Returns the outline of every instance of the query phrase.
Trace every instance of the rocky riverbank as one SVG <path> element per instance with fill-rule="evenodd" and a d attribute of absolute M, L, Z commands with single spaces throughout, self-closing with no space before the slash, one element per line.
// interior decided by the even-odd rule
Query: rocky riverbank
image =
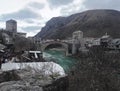
<path fill-rule="evenodd" d="M 68 77 L 66 76 L 60 76 L 60 75 L 56 73 L 56 74 L 53 73 L 52 75 L 48 75 L 42 74 L 42 72 L 38 70 L 32 69 L 34 68 L 26 67 L 28 68 L 18 70 L 14 70 L 8 71 L 0 72 L 0 91 L 67 91 L 68 85 Z"/>

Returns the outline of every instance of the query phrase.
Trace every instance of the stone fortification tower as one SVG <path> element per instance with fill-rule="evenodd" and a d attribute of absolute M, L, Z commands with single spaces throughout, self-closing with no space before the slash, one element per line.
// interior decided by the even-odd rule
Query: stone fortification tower
<path fill-rule="evenodd" d="M 17 31 L 17 22 L 16 21 L 11 19 L 11 20 L 6 21 L 6 31 L 12 32 L 16 33 Z"/>
<path fill-rule="evenodd" d="M 83 32 L 81 31 L 76 31 L 74 32 L 73 33 L 73 38 L 72 36 L 73 40 L 72 49 L 72 54 L 76 54 L 80 46 L 82 48 L 84 46 L 83 39 Z"/>

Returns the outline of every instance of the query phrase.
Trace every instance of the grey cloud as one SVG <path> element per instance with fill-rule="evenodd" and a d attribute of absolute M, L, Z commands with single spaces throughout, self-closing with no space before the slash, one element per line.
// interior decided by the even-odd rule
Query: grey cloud
<path fill-rule="evenodd" d="M 78 5 L 72 5 L 72 4 L 61 8 L 60 12 L 62 15 L 66 15 L 66 16 L 77 13 L 90 9 L 111 9 L 120 10 L 120 6 L 119 3 L 120 5 L 120 0 L 103 0 L 105 1 L 97 0 L 83 0 L 83 2 L 80 6 Z M 80 9 L 77 9 L 78 8 Z"/>
<path fill-rule="evenodd" d="M 66 5 L 73 2 L 75 0 L 47 0 L 49 4 L 50 7 L 57 7 L 61 6 Z"/>
<path fill-rule="evenodd" d="M 36 30 L 40 30 L 42 28 L 39 26 L 29 26 L 27 27 L 22 27 L 22 31 L 23 30 L 28 32 Z"/>
<path fill-rule="evenodd" d="M 82 11 L 83 11 L 83 5 L 79 3 L 72 3 L 74 4 L 70 4 L 66 6 L 61 7 L 60 11 L 61 15 L 66 16 L 68 16 L 72 14 L 78 13 Z"/>
<path fill-rule="evenodd" d="M 84 5 L 86 9 L 115 9 L 120 10 L 120 0 L 103 0 L 105 1 L 97 0 L 85 0 L 83 4 Z"/>
<path fill-rule="evenodd" d="M 23 9 L 19 11 L 11 13 L 1 15 L 1 19 L 4 21 L 11 19 L 23 20 L 28 19 L 35 19 L 39 17 L 41 17 L 41 16 L 28 8 L 24 8 L 26 9 Z"/>
<path fill-rule="evenodd" d="M 34 2 L 32 2 L 27 5 L 29 6 L 37 9 L 41 9 L 44 8 L 45 5 L 42 3 Z"/>
<path fill-rule="evenodd" d="M 31 24 L 36 23 L 31 19 L 27 19 L 27 20 L 24 21 L 28 23 Z"/>
<path fill-rule="evenodd" d="M 61 8 L 60 13 L 62 14 L 60 15 L 67 16 L 68 16 L 72 14 L 78 13 L 83 10 L 81 8 L 77 9 L 75 9 L 79 7 L 75 6 L 77 7 L 72 6 L 68 6 L 68 7 Z"/>

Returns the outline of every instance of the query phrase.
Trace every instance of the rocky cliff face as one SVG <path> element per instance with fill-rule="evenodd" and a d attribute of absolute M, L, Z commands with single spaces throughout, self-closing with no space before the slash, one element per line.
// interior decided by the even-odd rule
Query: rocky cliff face
<path fill-rule="evenodd" d="M 120 12 L 115 10 L 90 10 L 80 13 L 76 14 L 66 17 L 57 17 L 53 18 L 47 22 L 45 27 L 42 28 L 41 32 L 40 32 L 34 37 L 40 37 L 46 39 L 55 39 L 57 38 L 62 39 L 72 36 L 72 33 L 75 31 L 80 30 L 84 32 L 84 36 L 91 37 L 99 37 L 103 35 L 107 32 L 109 34 L 113 37 L 120 37 Z"/>

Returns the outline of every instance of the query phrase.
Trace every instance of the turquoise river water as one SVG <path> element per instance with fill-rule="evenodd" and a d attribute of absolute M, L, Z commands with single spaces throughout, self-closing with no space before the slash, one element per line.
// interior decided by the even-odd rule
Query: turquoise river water
<path fill-rule="evenodd" d="M 73 66 L 74 68 L 76 61 L 77 63 L 77 59 L 72 57 L 69 57 L 65 56 L 64 52 L 63 51 L 53 50 L 47 50 L 43 53 L 43 57 L 51 61 L 53 61 L 57 63 L 62 66 L 65 71 L 67 72 L 71 69 L 72 69 Z"/>

